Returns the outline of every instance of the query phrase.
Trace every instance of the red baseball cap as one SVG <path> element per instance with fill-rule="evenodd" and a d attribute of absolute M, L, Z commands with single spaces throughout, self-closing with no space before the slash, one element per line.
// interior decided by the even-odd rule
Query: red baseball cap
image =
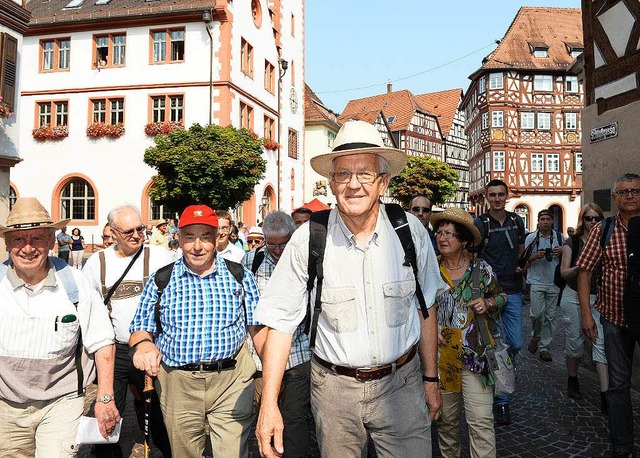
<path fill-rule="evenodd" d="M 217 228 L 218 226 L 218 219 L 214 210 L 205 205 L 191 205 L 184 210 L 180 218 L 178 225 L 179 228 L 194 224 L 202 224 Z"/>

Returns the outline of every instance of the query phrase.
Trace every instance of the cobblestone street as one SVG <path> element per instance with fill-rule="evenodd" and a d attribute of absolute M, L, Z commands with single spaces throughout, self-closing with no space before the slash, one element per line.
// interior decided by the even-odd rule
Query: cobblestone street
<path fill-rule="evenodd" d="M 508 426 L 496 426 L 498 457 L 536 458 L 541 457 L 579 457 L 584 458 L 609 456 L 610 450 L 608 435 L 607 420 L 600 412 L 599 389 L 595 372 L 581 366 L 579 375 L 581 391 L 584 399 L 580 401 L 571 400 L 566 394 L 567 379 L 564 358 L 564 324 L 559 314 L 558 326 L 552 346 L 553 363 L 544 363 L 525 349 L 529 339 L 525 337 L 525 344 L 518 358 L 518 389 L 511 402 L 512 423 Z M 122 441 L 125 456 L 143 457 L 142 436 L 137 424 L 131 401 L 124 416 Z M 636 425 L 640 420 L 640 392 L 633 390 L 632 395 L 633 404 L 636 408 L 635 417 Z M 250 446 L 250 457 L 258 457 L 257 444 L 252 431 Z M 528 307 L 524 307 L 525 336 L 529 333 Z M 81 450 L 80 457 L 91 457 L 90 448 L 85 446 Z M 438 458 L 437 437 L 433 430 L 434 456 Z M 161 457 L 160 453 L 153 448 L 151 457 Z M 640 449 L 640 439 L 636 433 L 636 450 Z M 465 431 L 463 435 L 463 447 L 468 447 Z M 95 395 L 93 390 L 87 398 L 87 405 Z M 468 456 L 468 452 L 463 452 L 463 456 Z"/>

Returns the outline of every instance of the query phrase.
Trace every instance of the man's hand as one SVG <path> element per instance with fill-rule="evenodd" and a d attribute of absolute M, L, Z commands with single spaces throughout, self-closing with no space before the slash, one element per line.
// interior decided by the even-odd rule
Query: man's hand
<path fill-rule="evenodd" d="M 147 341 L 139 343 L 136 347 L 136 350 L 133 356 L 133 363 L 136 368 L 144 371 L 149 375 L 153 377 L 157 376 L 162 357 L 158 349 L 154 343 Z"/>
<path fill-rule="evenodd" d="M 537 251 L 531 254 L 530 258 L 529 259 L 529 263 L 531 263 L 537 260 L 541 259 L 545 257 L 545 251 L 541 250 L 543 251 Z"/>
<path fill-rule="evenodd" d="M 598 335 L 597 327 L 592 315 L 591 310 L 587 311 L 583 311 L 581 314 L 581 318 L 582 328 L 583 332 L 587 338 L 593 342 L 597 339 Z"/>
<path fill-rule="evenodd" d="M 438 383 L 432 382 L 423 382 L 423 386 L 425 395 L 426 402 L 429 410 L 429 416 L 431 421 L 439 419 L 441 415 L 442 402 L 442 398 Z"/>
<path fill-rule="evenodd" d="M 261 456 L 267 458 L 276 457 L 280 457 L 284 454 L 283 439 L 283 429 L 284 429 L 282 417 L 277 404 L 270 403 L 268 404 L 263 403 L 261 406 L 256 427 L 256 435 Z M 273 448 L 271 443 L 273 437 Z"/>
<path fill-rule="evenodd" d="M 100 433 L 104 438 L 108 438 L 112 433 L 116 425 L 120 420 L 120 416 L 114 401 L 110 401 L 109 403 L 104 403 L 96 401 L 94 410 L 95 418 L 97 419 Z"/>

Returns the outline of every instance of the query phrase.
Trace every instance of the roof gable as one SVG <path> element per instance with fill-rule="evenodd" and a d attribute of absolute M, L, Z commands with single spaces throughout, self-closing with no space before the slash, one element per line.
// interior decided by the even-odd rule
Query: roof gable
<path fill-rule="evenodd" d="M 305 122 L 328 122 L 336 126 L 336 130 L 339 126 L 337 116 L 335 113 L 325 106 L 321 99 L 315 94 L 309 86 L 305 82 L 304 104 Z"/>
<path fill-rule="evenodd" d="M 447 137 L 451 129 L 456 112 L 461 102 L 463 92 L 460 88 L 418 95 L 417 98 L 420 102 L 422 106 L 437 117 L 443 137 Z"/>

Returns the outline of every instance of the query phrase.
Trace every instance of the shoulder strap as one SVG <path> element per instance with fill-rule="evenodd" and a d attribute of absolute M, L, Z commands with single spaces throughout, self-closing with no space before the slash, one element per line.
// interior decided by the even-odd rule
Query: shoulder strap
<path fill-rule="evenodd" d="M 105 284 L 106 276 L 106 262 L 105 257 L 104 250 L 100 251 L 99 252 L 100 274 L 101 288 L 101 292 L 104 298 L 107 295 L 108 291 Z"/>
<path fill-rule="evenodd" d="M 489 216 L 486 213 L 480 216 L 483 223 L 484 228 L 483 241 L 483 245 L 487 244 L 489 240 L 491 231 L 490 222 Z"/>
<path fill-rule="evenodd" d="M 143 263 L 143 288 L 146 283 L 147 283 L 149 276 L 150 251 L 150 249 L 148 246 L 144 246 Z"/>
<path fill-rule="evenodd" d="M 523 220 L 514 212 L 507 212 L 507 213 L 510 217 L 511 218 L 513 223 L 517 228 L 519 237 L 525 238 L 524 237 L 525 233 Z"/>
<path fill-rule="evenodd" d="M 112 285 L 107 294 L 104 298 L 104 304 L 110 309 L 110 300 L 113 295 L 118 287 L 125 277 L 137 260 L 145 247 L 141 247 L 136 253 L 131 260 L 127 267 L 117 281 Z"/>
<path fill-rule="evenodd" d="M 485 353 L 487 361 L 493 372 L 499 369 L 498 363 L 495 354 L 494 347 L 491 341 L 488 323 L 486 316 L 486 314 L 474 314 L 474 319 L 479 330 L 482 343 L 485 345 Z M 472 273 L 472 300 L 481 297 L 480 290 L 480 260 L 476 258 L 473 262 Z"/>
<path fill-rule="evenodd" d="M 562 247 L 563 242 L 561 233 L 558 231 L 554 231 L 555 233 L 558 245 L 558 246 Z"/>
<path fill-rule="evenodd" d="M 304 331 L 309 335 L 309 343 L 312 350 L 315 346 L 318 319 L 322 309 L 321 295 L 322 291 L 323 273 L 323 264 L 326 241 L 328 221 L 331 210 L 324 210 L 313 213 L 309 222 L 309 229 L 308 280 L 307 285 L 308 297 Z M 316 278 L 317 278 L 315 301 L 312 315 L 311 311 L 311 292 L 313 289 Z"/>
<path fill-rule="evenodd" d="M 575 235 L 571 235 L 573 236 L 570 236 L 572 249 L 570 265 L 570 267 L 574 267 L 577 259 L 577 256 L 579 248 L 579 243 L 580 241 L 579 236 Z"/>
<path fill-rule="evenodd" d="M 255 254 L 252 263 L 251 268 L 251 272 L 255 275 L 257 271 L 262 263 L 265 257 L 265 253 L 263 249 L 259 249 Z"/>
<path fill-rule="evenodd" d="M 175 263 L 174 262 L 165 266 L 164 266 L 157 270 L 154 279 L 157 289 L 157 298 L 156 302 L 154 306 L 154 318 L 156 326 L 156 334 L 162 333 L 162 327 L 160 317 L 160 303 L 163 292 L 167 285 L 170 279 Z"/>
<path fill-rule="evenodd" d="M 405 258 L 404 266 L 409 266 L 412 268 L 416 285 L 416 294 L 424 320 L 428 318 L 429 314 L 422 291 L 418 276 L 417 256 L 411 233 L 410 227 L 404 209 L 400 206 L 396 204 L 385 204 L 385 211 L 403 247 Z"/>
<path fill-rule="evenodd" d="M 601 232 L 600 241 L 600 245 L 603 251 L 605 249 L 611 238 L 612 234 L 615 224 L 615 216 L 608 216 L 604 221 L 603 227 Z"/>
<path fill-rule="evenodd" d="M 227 268 L 239 284 L 242 285 L 244 277 L 244 268 L 241 263 L 237 263 L 221 257 L 217 259 L 223 259 L 227 267 Z"/>

